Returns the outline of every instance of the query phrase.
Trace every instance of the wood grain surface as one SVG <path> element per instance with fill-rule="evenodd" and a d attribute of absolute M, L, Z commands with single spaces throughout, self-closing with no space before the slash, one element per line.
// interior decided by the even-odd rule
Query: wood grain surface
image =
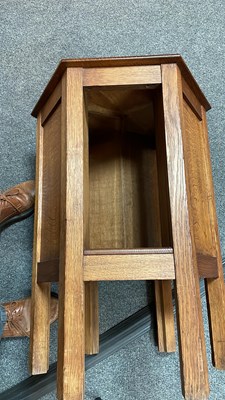
<path fill-rule="evenodd" d="M 202 123 L 196 116 L 187 103 L 183 100 L 183 113 L 185 132 L 184 139 L 185 157 L 187 168 L 187 176 L 190 193 L 190 214 L 194 230 L 194 235 L 196 250 L 197 252 L 214 257 L 216 256 L 215 235 L 213 232 L 213 224 L 210 207 L 211 197 L 207 183 L 207 179 L 206 175 L 209 170 L 205 168 L 204 157 L 205 147 L 202 127 Z"/>
<path fill-rule="evenodd" d="M 162 95 L 162 90 L 161 87 L 156 90 L 154 96 L 154 116 L 156 149 L 157 169 L 158 183 L 159 203 L 160 221 L 159 228 L 160 226 L 159 244 L 163 247 L 173 246 L 172 238 L 171 221 L 169 196 L 168 179 L 166 156 L 165 131 Z M 158 342 L 159 352 L 174 352 L 176 348 L 175 328 L 174 319 L 171 282 L 167 281 L 163 282 L 155 281 L 155 288 L 156 312 L 157 322 Z"/>
<path fill-rule="evenodd" d="M 85 353 L 90 355 L 95 354 L 99 352 L 99 315 L 98 292 L 98 282 L 89 282 L 85 284 Z M 83 195 L 84 203 L 84 211 L 83 215 L 84 225 L 84 241 L 83 245 L 84 249 L 89 248 L 90 246 L 90 212 L 89 214 L 90 206 L 90 193 L 89 170 L 89 138 L 88 115 L 88 111 L 87 104 L 84 97 L 83 117 L 84 149 L 84 153 L 83 157 L 84 161 L 84 174 L 83 183 L 84 197 Z"/>
<path fill-rule="evenodd" d="M 43 131 L 43 168 L 42 199 L 42 214 L 41 237 L 41 260 L 44 260 L 59 257 L 60 227 L 60 196 L 59 196 L 61 189 L 60 177 L 61 151 L 61 105 L 59 105 L 55 111 L 47 121 L 44 126 Z"/>
<path fill-rule="evenodd" d="M 183 151 L 183 138 L 184 134 L 183 115 L 183 100 L 181 78 L 180 72 L 176 64 L 162 65 L 162 81 L 165 127 L 167 157 L 169 188 L 173 239 L 175 267 L 178 323 L 178 327 L 180 350 L 180 362 L 183 394 L 185 399 L 189 400 L 193 399 L 198 400 L 207 399 L 209 394 L 208 372 L 206 354 L 200 296 L 199 280 L 194 242 L 193 229 L 189 215 L 190 197 L 187 186 L 185 166 L 184 162 L 185 158 Z"/>
<path fill-rule="evenodd" d="M 156 157 L 153 140 L 152 130 L 154 126 L 153 117 L 152 97 L 154 89 L 144 90 L 136 90 L 116 88 L 110 91 L 96 88 L 90 91 L 86 89 L 87 105 L 89 112 L 90 159 L 90 249 L 106 249 L 110 248 L 119 249 L 146 247 L 157 247 L 157 236 L 160 231 L 160 220 L 159 213 Z"/>
<path fill-rule="evenodd" d="M 160 352 L 166 352 L 168 353 L 176 351 L 176 344 L 175 329 L 173 308 L 172 295 L 172 290 L 171 281 L 167 280 L 155 280 L 155 294 L 156 308 L 158 341 L 158 348 Z"/>
<path fill-rule="evenodd" d="M 192 90 L 183 77 L 182 79 L 182 87 L 184 99 L 189 106 L 195 114 L 200 121 L 202 120 L 202 107 L 200 102 L 193 92 Z"/>
<path fill-rule="evenodd" d="M 35 208 L 34 231 L 33 261 L 32 272 L 32 285 L 31 308 L 31 319 L 30 342 L 30 354 L 29 367 L 32 375 L 46 373 L 49 367 L 49 337 L 50 325 L 49 321 L 50 293 L 50 287 L 49 283 L 37 284 L 38 270 L 38 263 L 41 259 L 42 245 L 42 225 L 43 195 L 43 148 L 44 142 L 43 133 L 43 129 L 41 125 L 41 114 L 39 114 L 37 121 L 37 139 L 36 178 L 36 184 Z"/>
<path fill-rule="evenodd" d="M 95 68 L 90 68 L 84 69 L 83 82 L 84 86 L 107 86 L 134 85 L 140 85 L 157 84 L 161 83 L 161 73 L 160 66 L 149 66 L 117 67 Z"/>
<path fill-rule="evenodd" d="M 58 359 L 57 376 L 58 396 L 59 400 L 82 400 L 84 395 L 84 363 L 85 343 L 84 330 L 85 326 L 84 319 L 84 296 L 83 263 L 84 223 L 83 217 L 84 209 L 84 163 L 83 110 L 84 106 L 82 80 L 82 71 L 79 69 L 67 69 L 62 81 L 62 138 L 61 147 L 62 151 L 61 172 L 61 224 L 60 251 L 59 320 L 58 347 Z"/>
<path fill-rule="evenodd" d="M 41 123 L 43 127 L 44 125 L 44 124 L 49 117 L 54 111 L 61 99 L 62 88 L 61 87 L 61 81 L 60 81 L 52 93 L 49 97 L 46 102 L 42 108 L 41 113 Z"/>
<path fill-rule="evenodd" d="M 200 88 L 181 56 L 177 54 L 178 55 L 160 55 L 128 57 L 95 58 L 89 59 L 63 59 L 59 64 L 38 102 L 32 112 L 33 116 L 37 117 L 38 113 L 42 107 L 45 103 L 47 99 L 52 92 L 64 73 L 67 68 L 85 68 L 108 67 L 122 67 L 133 66 L 156 65 L 168 64 L 173 63 L 177 63 L 180 69 L 185 80 L 189 83 L 200 102 L 205 108 L 206 110 L 210 109 L 210 105 Z"/>
<path fill-rule="evenodd" d="M 202 106 L 202 125 L 204 149 L 203 154 L 203 162 L 205 173 L 205 182 L 208 193 L 208 208 L 211 218 L 212 241 L 215 243 L 217 257 L 218 279 L 206 279 L 206 291 L 208 307 L 209 322 L 212 350 L 212 360 L 215 367 L 219 369 L 225 369 L 225 298 L 224 281 L 222 260 L 221 253 L 220 242 L 216 212 L 216 205 L 213 184 L 213 180 L 211 166 L 209 143 L 207 131 L 206 113 L 204 108 Z"/>
<path fill-rule="evenodd" d="M 59 295 L 58 380 L 58 398 L 66 400 L 84 400 L 84 353 L 95 354 L 99 351 L 98 300 L 98 280 L 156 280 L 155 287 L 159 351 L 175 351 L 175 341 L 171 281 L 175 279 L 182 386 L 183 394 L 187 400 L 208 400 L 209 391 L 208 374 L 199 285 L 199 276 L 205 276 L 214 365 L 219 368 L 225 368 L 225 320 L 220 311 L 225 304 L 223 275 L 211 171 L 205 112 L 210 106 L 180 55 L 164 56 L 71 60 L 62 60 L 33 111 L 35 117 L 38 113 L 37 136 L 36 198 L 32 292 L 31 373 L 44 373 L 48 370 L 50 282 L 59 280 Z"/>
<path fill-rule="evenodd" d="M 175 279 L 174 270 L 174 260 L 172 254 L 142 254 L 124 254 L 102 255 L 96 255 L 84 256 L 84 281 L 127 280 L 144 280 L 167 279 Z"/>

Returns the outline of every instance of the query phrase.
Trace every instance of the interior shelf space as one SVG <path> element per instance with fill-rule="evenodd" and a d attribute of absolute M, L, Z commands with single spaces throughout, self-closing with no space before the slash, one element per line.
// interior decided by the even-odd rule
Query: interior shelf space
<path fill-rule="evenodd" d="M 162 241 L 162 234 L 160 203 L 158 166 L 157 133 L 160 126 L 157 120 L 160 116 L 159 98 L 162 97 L 160 85 L 150 85 L 152 86 L 126 87 L 85 88 L 85 101 L 88 118 L 89 152 L 89 249 L 123 249 L 172 247 L 171 239 L 164 243 Z M 167 187 L 161 196 L 167 197 Z"/>

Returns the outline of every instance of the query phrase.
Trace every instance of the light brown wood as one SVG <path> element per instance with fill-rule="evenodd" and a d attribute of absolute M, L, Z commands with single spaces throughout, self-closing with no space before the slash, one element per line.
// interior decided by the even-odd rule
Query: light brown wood
<path fill-rule="evenodd" d="M 194 230 L 194 237 L 196 249 L 197 252 L 205 255 L 216 256 L 215 236 L 212 230 L 212 221 L 211 214 L 209 209 L 210 205 L 209 192 L 205 175 L 207 174 L 204 165 L 204 147 L 203 139 L 202 124 L 185 101 L 183 101 L 183 111 L 185 132 L 184 139 L 185 157 L 186 159 L 188 184 L 190 192 L 190 213 Z"/>
<path fill-rule="evenodd" d="M 84 280 L 87 281 L 122 280 L 143 280 L 166 279 L 175 279 L 174 270 L 174 262 L 172 254 L 142 254 L 124 254 L 104 255 L 96 255 L 84 256 Z"/>
<path fill-rule="evenodd" d="M 209 389 L 199 284 L 199 276 L 207 277 L 206 286 L 214 363 L 219 368 L 225 368 L 225 317 L 221 317 L 221 306 L 225 305 L 222 266 L 208 149 L 206 120 L 204 108 L 209 110 L 209 104 L 180 56 L 157 56 L 153 57 L 73 60 L 62 61 L 34 110 L 33 115 L 40 113 L 38 119 L 37 174 L 32 303 L 31 363 L 34 373 L 46 372 L 48 365 L 50 282 L 59 281 L 58 399 L 84 400 L 84 353 L 93 354 L 98 351 L 98 292 L 97 285 L 99 280 L 156 280 L 155 286 L 159 347 L 160 351 L 174 351 L 175 341 L 171 280 L 175 278 L 182 384 L 183 394 L 187 400 L 204 400 L 208 398 Z"/>
<path fill-rule="evenodd" d="M 197 253 L 197 259 L 198 267 L 199 277 L 206 278 L 218 278 L 219 272 L 218 274 L 218 269 L 217 258 L 209 255 L 205 255 L 201 253 Z"/>
<path fill-rule="evenodd" d="M 85 285 L 85 353 L 91 355 L 99 353 L 99 318 L 98 295 L 98 282 L 86 282 Z"/>
<path fill-rule="evenodd" d="M 37 121 L 37 148 L 36 171 L 36 186 L 35 207 L 34 234 L 33 260 L 32 275 L 32 286 L 31 309 L 31 323 L 30 346 L 30 359 L 29 363 L 30 370 L 33 375 L 47 372 L 49 365 L 49 317 L 50 313 L 49 309 L 50 305 L 50 287 L 49 283 L 42 283 L 41 285 L 37 284 L 38 264 L 41 258 L 42 216 L 43 165 L 43 129 L 41 125 L 41 115 L 39 114 Z"/>
<path fill-rule="evenodd" d="M 155 283 L 155 290 L 156 310 L 157 320 L 158 342 L 158 348 L 160 352 L 176 352 L 176 342 L 175 333 L 174 318 L 172 298 L 172 290 L 170 281 L 160 281 L 156 280 Z"/>
<path fill-rule="evenodd" d="M 32 112 L 32 115 L 36 117 L 57 84 L 61 79 L 64 73 L 67 68 L 84 68 L 113 67 L 157 65 L 176 63 L 179 67 L 185 80 L 189 83 L 193 90 L 196 96 L 207 111 L 210 109 L 210 105 L 206 98 L 202 92 L 183 59 L 178 53 L 174 55 L 163 55 L 127 57 L 96 58 L 88 59 L 65 59 L 61 60 L 57 68 L 43 93 L 35 107 Z"/>
<path fill-rule="evenodd" d="M 186 400 L 196 399 L 197 400 L 207 399 L 209 394 L 208 372 L 204 336 L 200 297 L 199 280 L 192 227 L 189 213 L 190 199 L 187 184 L 182 140 L 184 136 L 183 115 L 182 103 L 183 101 L 180 71 L 176 65 L 162 65 L 162 82 L 167 158 L 170 202 L 174 252 L 176 282 L 178 327 L 180 350 L 180 357 L 181 373 L 183 394 Z"/>
<path fill-rule="evenodd" d="M 201 104 L 183 77 L 182 81 L 182 85 L 183 95 L 185 100 L 197 117 L 201 122 L 202 119 L 202 115 Z"/>
<path fill-rule="evenodd" d="M 190 210 L 193 222 L 195 243 L 198 257 L 199 271 L 200 275 L 209 278 L 218 278 L 216 279 L 206 279 L 206 289 L 212 350 L 213 364 L 220 369 L 225 369 L 225 348 L 224 344 L 225 330 L 225 319 L 224 314 L 220 311 L 225 305 L 225 300 L 223 272 L 216 213 L 210 158 L 205 110 L 202 106 L 201 110 L 202 116 L 201 121 L 195 116 L 188 104 L 184 100 L 184 113 L 186 134 L 184 144 L 186 151 L 186 157 L 188 165 L 188 174 L 191 197 L 191 206 Z"/>
<path fill-rule="evenodd" d="M 89 135 L 88 118 L 88 114 L 87 105 L 84 97 L 83 102 L 83 193 L 84 191 L 83 198 L 84 203 L 83 222 L 84 226 L 83 241 L 84 239 L 83 248 L 88 249 L 90 245 L 90 218 L 89 214 L 90 204 L 90 190 L 89 185 L 90 187 L 89 176 Z"/>
<path fill-rule="evenodd" d="M 47 119 L 58 105 L 61 99 L 61 89 L 62 91 L 61 85 L 61 81 L 60 81 L 52 93 L 43 107 L 41 111 L 41 122 L 42 126 L 43 126 Z"/>
<path fill-rule="evenodd" d="M 62 82 L 62 141 L 61 146 L 62 152 L 61 175 L 61 216 L 60 261 L 60 286 L 59 319 L 58 352 L 57 374 L 58 394 L 59 400 L 82 400 L 84 397 L 84 355 L 85 351 L 84 322 L 84 293 L 83 270 L 83 252 L 84 234 L 85 230 L 83 218 L 84 208 L 83 195 L 84 197 L 84 158 L 83 117 L 84 108 L 82 78 L 82 69 L 67 69 Z"/>
<path fill-rule="evenodd" d="M 99 332 L 98 289 L 98 283 L 89 282 L 85 284 L 85 354 L 95 354 L 99 352 Z M 90 197 L 89 188 L 89 142 L 88 119 L 88 114 L 87 105 L 84 101 L 83 120 L 84 142 L 84 157 L 83 155 L 84 163 L 84 216 L 83 214 L 84 222 L 84 247 L 85 249 L 90 247 L 90 224 L 89 208 L 90 210 L 89 201 Z"/>
<path fill-rule="evenodd" d="M 84 253 L 85 256 L 93 256 L 105 255 L 109 256 L 118 255 L 123 255 L 154 254 L 173 254 L 173 248 L 154 248 L 149 249 L 140 248 L 142 249 L 135 248 L 137 249 L 113 249 L 91 250 L 85 250 Z M 59 259 L 52 259 L 44 261 L 38 263 L 37 278 L 37 283 L 50 282 L 59 282 Z M 94 302 L 93 300 L 93 304 L 95 304 Z"/>
<path fill-rule="evenodd" d="M 214 366 L 219 369 L 225 369 L 225 295 L 224 284 L 223 269 L 220 245 L 218 226 L 216 212 L 216 207 L 213 184 L 210 155 L 209 145 L 207 131 L 206 113 L 202 106 L 202 114 L 203 118 L 202 123 L 203 153 L 203 168 L 205 172 L 205 183 L 208 195 L 208 208 L 211 219 L 211 224 L 212 236 L 214 239 L 216 249 L 218 273 L 218 279 L 206 279 L 206 289 L 208 308 L 209 321 L 212 350 L 212 358 Z"/>
<path fill-rule="evenodd" d="M 124 248 L 123 227 L 123 220 L 121 202 L 121 173 L 120 146 L 114 121 L 111 124 L 111 129 L 115 128 L 114 132 L 107 131 L 107 139 L 99 142 L 97 145 L 90 143 L 90 249 L 109 248 Z"/>
<path fill-rule="evenodd" d="M 161 83 L 161 75 L 160 66 L 135 66 L 133 67 L 118 67 L 96 68 L 92 68 L 84 69 L 83 86 L 105 86 L 136 85 L 157 84 Z"/>
<path fill-rule="evenodd" d="M 87 107 L 89 111 L 90 157 L 90 249 L 154 247 L 157 245 L 157 237 L 159 230 L 159 210 L 155 206 L 158 202 L 157 176 L 156 160 L 152 134 L 153 126 L 152 90 L 136 90 L 116 88 L 110 91 L 101 89 L 86 90 L 87 100 Z M 93 116 L 93 110 L 97 111 Z M 111 111 L 118 114 L 113 115 Z M 136 117 L 139 112 L 140 116 Z"/>
<path fill-rule="evenodd" d="M 168 172 L 166 154 L 165 129 L 164 116 L 163 105 L 162 92 L 162 88 L 156 90 L 154 98 L 155 131 L 156 150 L 157 168 L 158 179 L 159 193 L 159 200 L 160 208 L 159 206 L 160 216 L 160 242 L 163 247 L 172 246 L 172 238 L 171 217 L 168 182 Z"/>
<path fill-rule="evenodd" d="M 168 246 L 172 246 L 172 240 L 171 223 L 169 198 L 168 179 L 166 157 L 165 133 L 162 96 L 162 91 L 161 88 L 156 91 L 154 98 L 155 131 L 157 166 L 159 200 L 160 224 L 159 222 L 160 229 L 159 244 L 164 247 Z M 176 349 L 176 343 L 175 330 L 171 282 L 159 282 L 155 281 L 155 288 L 156 314 L 157 322 L 158 342 L 159 352 L 174 352 Z"/>
<path fill-rule="evenodd" d="M 38 263 L 37 276 L 37 283 L 52 282 L 59 282 L 59 259 L 54 259 Z M 83 255 L 109 255 L 113 256 L 113 255 L 152 254 L 173 254 L 172 249 L 160 248 L 157 249 L 132 249 L 104 250 L 95 250 L 85 251 Z M 218 277 L 217 259 L 212 257 L 203 255 L 197 252 L 199 278 L 214 278 Z M 167 300 L 167 309 L 170 303 L 169 298 L 171 298 L 171 304 L 170 306 L 173 310 L 172 301 L 172 292 L 163 295 Z M 172 317 L 168 315 L 168 319 Z M 93 300 L 92 304 L 95 304 Z M 171 336 L 172 334 L 172 328 L 171 330 Z M 159 317 L 162 318 L 162 315 Z M 168 290 L 167 288 L 164 290 Z M 172 349 L 169 351 L 173 351 Z"/>
<path fill-rule="evenodd" d="M 42 211 L 41 240 L 41 248 L 40 261 L 44 260 L 59 258 L 60 227 L 60 198 L 59 194 L 61 190 L 60 176 L 61 152 L 61 104 L 56 109 L 45 124 L 43 130 L 43 172 L 42 195 Z"/>
<path fill-rule="evenodd" d="M 138 134 L 131 135 L 127 127 L 128 121 L 125 120 L 123 129 L 121 133 L 123 137 L 122 145 L 121 172 L 122 198 L 122 208 L 124 247 L 128 248 L 148 247 L 147 248 L 161 247 L 158 239 L 160 232 L 160 223 L 159 210 L 156 161 L 155 151 L 151 146 L 151 131 L 142 136 Z M 149 108 L 149 113 L 147 118 L 151 119 L 151 108 Z"/>
<path fill-rule="evenodd" d="M 121 255 L 156 254 L 173 254 L 173 248 L 155 248 L 147 249 L 143 248 L 139 249 L 137 248 L 135 249 L 112 249 L 90 250 L 85 250 L 84 253 L 85 256 L 98 256 L 102 255 L 107 256 Z M 59 259 L 53 259 L 51 260 L 43 261 L 38 263 L 37 280 L 38 283 L 49 282 L 59 282 Z M 95 304 L 94 302 L 93 300 L 93 304 Z"/>

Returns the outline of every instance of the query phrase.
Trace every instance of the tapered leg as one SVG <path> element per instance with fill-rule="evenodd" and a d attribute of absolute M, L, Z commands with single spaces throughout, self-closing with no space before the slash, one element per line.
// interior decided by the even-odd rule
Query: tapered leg
<path fill-rule="evenodd" d="M 37 285 L 37 264 L 40 260 L 42 249 L 41 231 L 42 217 L 42 197 L 43 175 L 43 129 L 41 125 L 41 115 L 39 115 L 37 121 L 37 134 L 36 179 L 35 211 L 34 236 L 33 259 L 32 284 L 32 296 L 31 319 L 30 348 L 30 370 L 32 375 L 46 373 L 49 367 L 49 318 L 50 296 L 50 285 L 47 283 Z"/>
<path fill-rule="evenodd" d="M 208 373 L 201 307 L 199 280 L 197 265 L 197 261 L 194 244 L 193 230 L 189 213 L 190 199 L 186 180 L 185 155 L 183 151 L 183 135 L 184 131 L 183 122 L 181 75 L 176 64 L 162 65 L 162 81 L 163 101 L 165 124 L 166 147 L 171 214 L 176 280 L 177 311 L 180 352 L 180 358 L 182 385 L 184 398 L 188 400 L 200 400 L 207 399 L 209 394 Z"/>
<path fill-rule="evenodd" d="M 57 372 L 58 394 L 59 400 L 82 400 L 84 397 L 84 358 L 85 348 L 84 325 L 84 297 L 83 264 L 84 236 L 85 231 L 83 218 L 84 208 L 84 153 L 83 102 L 82 69 L 70 69 L 69 67 L 63 77 L 62 84 L 62 140 L 61 169 L 62 173 L 61 186 L 61 227 L 60 250 L 60 273 L 59 280 L 60 284 L 59 311 L 58 359 Z"/>

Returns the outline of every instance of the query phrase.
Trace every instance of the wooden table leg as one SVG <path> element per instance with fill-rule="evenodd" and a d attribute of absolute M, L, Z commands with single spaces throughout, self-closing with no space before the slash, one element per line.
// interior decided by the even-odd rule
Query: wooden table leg
<path fill-rule="evenodd" d="M 59 309 L 58 359 L 57 373 L 58 393 L 59 400 L 83 400 L 84 396 L 84 360 L 85 348 L 84 325 L 84 291 L 83 268 L 84 232 L 85 230 L 83 221 L 84 205 L 84 149 L 83 110 L 84 104 L 83 100 L 82 69 L 72 69 L 68 68 L 64 75 L 62 83 L 62 140 L 61 169 L 62 173 L 61 186 L 61 235 L 60 246 Z"/>
<path fill-rule="evenodd" d="M 208 205 L 211 224 L 212 240 L 214 240 L 217 256 L 218 278 L 214 279 L 205 279 L 208 308 L 210 332 L 211 337 L 212 357 L 214 366 L 219 369 L 225 369 L 225 292 L 222 261 L 218 228 L 216 212 L 216 207 L 214 194 L 212 174 L 208 139 L 206 117 L 205 109 L 202 106 L 202 113 L 203 119 L 202 123 L 203 133 L 203 141 L 204 167 L 206 180 L 205 179 L 206 188 L 208 195 Z"/>
<path fill-rule="evenodd" d="M 86 282 L 85 285 L 85 354 L 91 355 L 99 353 L 99 315 L 98 292 L 98 282 Z M 84 199 L 84 214 L 83 218 L 84 222 L 84 248 L 89 250 L 90 246 L 90 220 L 89 216 L 90 212 L 89 179 L 89 142 L 88 119 L 88 114 L 87 103 L 84 95 L 83 123 L 84 141 L 84 188 L 85 192 Z"/>
<path fill-rule="evenodd" d="M 99 315 L 98 292 L 98 282 L 86 282 L 85 285 L 85 354 L 93 355 L 99 353 Z"/>
<path fill-rule="evenodd" d="M 41 125 L 41 115 L 39 114 L 37 122 L 37 148 L 36 171 L 36 185 L 35 208 L 34 238 L 33 259 L 32 284 L 32 296 L 31 319 L 30 350 L 30 370 L 33 375 L 45 373 L 48 371 L 49 365 L 49 332 L 50 328 L 49 324 L 50 292 L 50 285 L 47 283 L 37 284 L 37 264 L 40 260 L 42 249 L 41 233 L 42 213 L 42 195 L 43 173 L 43 129 Z"/>
<path fill-rule="evenodd" d="M 183 148 L 183 130 L 182 99 L 181 76 L 178 67 L 174 64 L 162 65 L 162 84 L 166 142 L 168 174 L 173 240 L 175 265 L 177 305 L 178 329 L 180 349 L 180 360 L 183 394 L 186 400 L 200 400 L 207 399 L 209 395 L 208 373 L 201 306 L 200 295 L 199 280 L 192 228 L 189 213 L 190 202 L 186 179 L 186 175 Z"/>
<path fill-rule="evenodd" d="M 172 294 L 171 281 L 155 281 L 155 289 L 156 309 L 158 333 L 158 348 L 160 352 L 174 352 L 176 349 L 175 331 L 174 324 L 174 318 L 172 298 Z"/>

